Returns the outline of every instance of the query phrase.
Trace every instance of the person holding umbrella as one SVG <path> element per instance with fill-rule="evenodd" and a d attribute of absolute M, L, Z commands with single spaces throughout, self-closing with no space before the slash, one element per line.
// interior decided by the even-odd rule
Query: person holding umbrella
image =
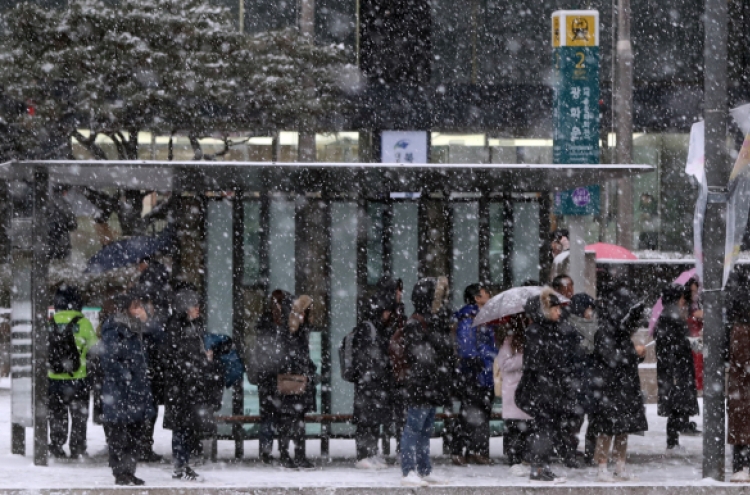
<path fill-rule="evenodd" d="M 493 329 L 487 325 L 473 326 L 473 319 L 490 298 L 490 294 L 483 285 L 476 283 L 466 287 L 464 291 L 465 306 L 453 315 L 457 324 L 456 333 L 456 345 L 459 361 L 457 368 L 458 391 L 461 395 L 461 410 L 458 426 L 453 444 L 452 460 L 454 464 L 463 465 L 470 463 L 485 465 L 493 463 L 489 457 L 489 426 L 494 394 L 493 364 L 498 352 Z"/>

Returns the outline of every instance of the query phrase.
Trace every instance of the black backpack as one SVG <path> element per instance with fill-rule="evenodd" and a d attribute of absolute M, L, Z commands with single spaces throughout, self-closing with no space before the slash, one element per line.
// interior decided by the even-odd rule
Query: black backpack
<path fill-rule="evenodd" d="M 72 376 L 81 366 L 81 357 L 76 344 L 74 334 L 74 329 L 79 321 L 84 317 L 76 316 L 68 323 L 64 325 L 51 320 L 48 326 L 48 367 L 53 373 L 57 374 L 68 373 Z"/>
<path fill-rule="evenodd" d="M 340 371 L 342 379 L 348 382 L 357 382 L 358 378 L 356 371 L 354 350 L 356 330 L 356 328 L 343 338 L 338 348 Z M 367 325 L 372 325 L 368 321 Z"/>

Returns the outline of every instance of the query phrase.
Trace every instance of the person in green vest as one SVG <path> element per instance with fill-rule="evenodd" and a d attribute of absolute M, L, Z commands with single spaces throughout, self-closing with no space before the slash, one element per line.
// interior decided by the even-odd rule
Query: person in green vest
<path fill-rule="evenodd" d="M 48 374 L 49 381 L 48 394 L 48 412 L 50 437 L 49 454 L 56 458 L 67 458 L 63 446 L 68 440 L 68 413 L 71 419 L 69 444 L 70 458 L 79 459 L 86 456 L 87 418 L 88 420 L 90 384 L 87 376 L 86 361 L 87 353 L 98 340 L 92 324 L 81 312 L 83 304 L 80 293 L 76 287 L 63 284 L 57 289 L 54 299 L 55 314 L 53 319 L 58 328 L 63 328 L 75 319 L 76 321 L 72 328 L 76 346 L 80 355 L 80 366 L 74 371 L 62 373 L 54 373 L 51 369 Z"/>

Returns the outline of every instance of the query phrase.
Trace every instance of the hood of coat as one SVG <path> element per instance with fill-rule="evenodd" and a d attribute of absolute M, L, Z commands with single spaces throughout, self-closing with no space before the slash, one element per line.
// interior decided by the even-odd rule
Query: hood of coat
<path fill-rule="evenodd" d="M 635 322 L 637 324 L 637 315 L 629 314 L 634 307 L 635 298 L 630 291 L 623 287 L 619 287 L 600 300 L 597 310 L 597 314 L 606 322 L 618 329 L 625 331 L 629 334 L 638 328 L 633 328 Z"/>
<path fill-rule="evenodd" d="M 677 320 L 683 320 L 683 316 L 684 310 L 674 303 L 664 306 L 663 310 L 660 316 L 668 319 Z"/>
<path fill-rule="evenodd" d="M 468 304 L 463 307 L 459 310 L 454 313 L 453 316 L 455 320 L 460 321 L 466 318 L 474 319 L 480 310 L 476 304 Z"/>
<path fill-rule="evenodd" d="M 313 305 L 313 299 L 309 296 L 304 294 L 295 299 L 291 307 L 288 323 L 290 332 L 294 333 L 298 331 L 304 322 L 306 311 Z"/>
<path fill-rule="evenodd" d="M 129 338 L 140 334 L 141 323 L 138 319 L 121 312 L 117 312 L 108 318 L 102 325 L 101 333 L 103 341 L 111 341 L 117 338 Z"/>
<path fill-rule="evenodd" d="M 546 321 L 551 321 L 551 309 L 555 306 L 560 306 L 560 301 L 554 290 L 548 287 L 545 287 L 539 296 L 532 297 L 525 303 L 524 310 L 535 323 L 542 323 Z"/>
<path fill-rule="evenodd" d="M 594 351 L 595 336 L 599 328 L 599 323 L 598 319 L 595 315 L 590 319 L 585 318 L 571 313 L 568 318 L 568 322 L 580 335 L 583 339 L 581 342 L 581 346 L 589 353 Z"/>
<path fill-rule="evenodd" d="M 388 300 L 383 298 L 376 294 L 364 302 L 363 312 L 364 319 L 370 322 L 379 329 L 385 328 L 390 320 L 386 321 L 383 320 L 383 316 L 386 311 L 390 311 L 392 315 L 396 310 L 395 304 Z"/>
<path fill-rule="evenodd" d="M 421 279 L 416 283 L 412 291 L 411 299 L 416 313 L 424 316 L 437 315 L 448 306 L 448 299 L 450 295 L 448 279 L 443 276 L 438 277 L 429 277 Z"/>

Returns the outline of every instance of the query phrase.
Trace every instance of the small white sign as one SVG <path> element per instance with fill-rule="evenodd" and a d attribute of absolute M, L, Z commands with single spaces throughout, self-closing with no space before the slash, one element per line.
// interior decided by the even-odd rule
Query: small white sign
<path fill-rule="evenodd" d="M 383 131 L 381 141 L 381 159 L 382 163 L 427 163 L 427 155 L 428 145 L 427 132 L 423 131 Z"/>

